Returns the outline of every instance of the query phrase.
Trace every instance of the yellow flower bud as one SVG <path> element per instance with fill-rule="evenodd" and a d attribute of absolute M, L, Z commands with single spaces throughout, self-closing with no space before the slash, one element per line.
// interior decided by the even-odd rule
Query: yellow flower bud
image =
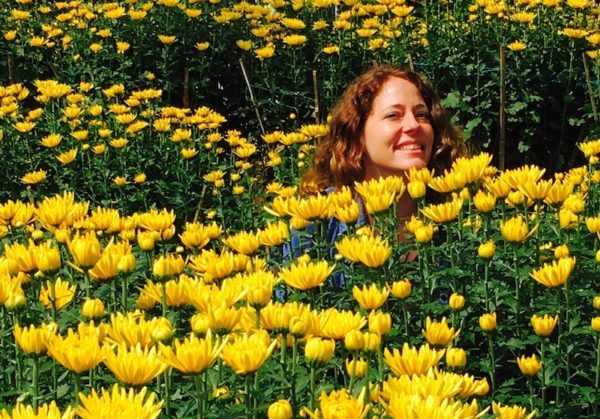
<path fill-rule="evenodd" d="M 466 352 L 460 348 L 450 348 L 446 350 L 446 364 L 450 367 L 456 369 L 461 369 L 466 366 L 467 358 Z"/>
<path fill-rule="evenodd" d="M 556 247 L 554 251 L 554 255 L 556 259 L 559 259 L 569 257 L 570 255 L 569 247 L 565 244 L 562 245 L 557 247 Z"/>
<path fill-rule="evenodd" d="M 105 307 L 101 299 L 87 299 L 84 303 L 82 308 L 82 312 L 83 316 L 90 319 L 102 317 L 105 312 Z"/>
<path fill-rule="evenodd" d="M 600 316 L 596 316 L 598 317 L 594 317 L 591 321 L 591 327 L 594 332 L 599 333 L 600 333 Z"/>
<path fill-rule="evenodd" d="M 366 375 L 366 371 L 367 363 L 363 358 L 357 359 L 352 359 L 354 360 L 346 359 L 345 364 L 347 374 L 351 377 L 360 378 L 364 377 Z"/>
<path fill-rule="evenodd" d="M 600 295 L 598 295 L 593 298 L 593 308 L 597 310 L 600 310 Z"/>
<path fill-rule="evenodd" d="M 380 335 L 374 333 L 370 333 L 368 332 L 364 334 L 364 350 L 366 351 L 373 352 L 380 348 L 381 343 L 381 339 Z"/>
<path fill-rule="evenodd" d="M 380 335 L 387 335 L 391 330 L 392 322 L 390 313 L 377 313 L 373 311 L 369 314 L 368 321 L 368 327 L 370 332 Z"/>
<path fill-rule="evenodd" d="M 421 180 L 416 179 L 408 183 L 407 188 L 409 195 L 414 199 L 419 199 L 424 197 L 426 193 L 426 187 L 425 183 Z"/>
<path fill-rule="evenodd" d="M 293 412 L 292 407 L 288 400 L 283 399 L 275 402 L 270 405 L 268 409 L 268 419 L 291 419 L 293 416 Z"/>
<path fill-rule="evenodd" d="M 352 351 L 359 351 L 363 349 L 365 344 L 363 333 L 357 330 L 352 330 L 345 336 L 344 343 L 347 350 Z"/>
<path fill-rule="evenodd" d="M 535 376 L 539 370 L 541 366 L 541 362 L 538 361 L 536 355 L 534 354 L 529 357 L 522 356 L 517 359 L 518 366 L 522 374 L 528 378 L 531 378 Z"/>
<path fill-rule="evenodd" d="M 310 362 L 323 364 L 328 362 L 332 358 L 335 347 L 335 341 L 332 339 L 324 339 L 317 337 L 310 337 L 306 343 L 305 350 L 305 355 L 306 359 Z"/>
<path fill-rule="evenodd" d="M 412 290 L 412 286 L 408 278 L 404 279 L 393 283 L 390 290 L 392 295 L 396 298 L 404 299 L 410 296 Z"/>
<path fill-rule="evenodd" d="M 479 319 L 479 324 L 481 329 L 485 332 L 490 332 L 494 330 L 496 328 L 497 324 L 497 320 L 496 313 L 494 312 L 492 313 L 486 313 L 480 316 Z"/>
<path fill-rule="evenodd" d="M 456 311 L 460 310 L 464 307 L 465 303 L 465 297 L 457 293 L 454 293 L 450 296 L 449 301 L 449 305 L 452 310 L 456 310 Z"/>
<path fill-rule="evenodd" d="M 478 256 L 482 258 L 483 259 L 489 259 L 493 257 L 495 253 L 495 246 L 494 242 L 490 240 L 490 241 L 480 244 L 478 248 Z"/>

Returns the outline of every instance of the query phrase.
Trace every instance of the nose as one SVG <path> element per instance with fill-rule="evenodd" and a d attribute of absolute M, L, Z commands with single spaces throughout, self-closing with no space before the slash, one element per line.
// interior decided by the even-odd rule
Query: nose
<path fill-rule="evenodd" d="M 417 129 L 419 126 L 419 122 L 413 112 L 407 112 L 404 116 L 403 121 L 402 119 L 403 124 L 402 125 L 404 130 L 407 131 L 411 131 Z"/>

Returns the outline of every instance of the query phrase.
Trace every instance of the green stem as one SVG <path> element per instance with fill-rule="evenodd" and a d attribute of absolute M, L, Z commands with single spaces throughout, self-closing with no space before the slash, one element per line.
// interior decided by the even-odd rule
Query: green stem
<path fill-rule="evenodd" d="M 170 368 L 169 368 L 165 371 L 164 375 L 165 387 L 164 385 L 165 390 L 165 394 L 164 398 L 165 404 L 165 413 L 168 417 L 169 416 L 170 410 Z"/>
<path fill-rule="evenodd" d="M 557 306 L 559 315 L 559 319 L 557 327 L 558 331 L 557 346 L 557 351 L 558 359 L 561 360 L 562 358 L 562 321 L 561 300 L 561 289 L 557 287 L 557 296 L 558 302 Z M 559 383 L 556 386 L 556 393 L 555 404 L 557 407 L 560 406 L 561 400 L 561 389 Z M 557 368 L 557 373 L 559 372 L 559 368 Z"/>
<path fill-rule="evenodd" d="M 194 377 L 195 384 L 196 388 L 197 398 L 197 417 L 198 419 L 202 419 L 204 414 L 203 406 L 203 402 L 204 396 L 203 398 L 204 391 L 201 376 L 200 374 L 196 374 Z"/>
<path fill-rule="evenodd" d="M 545 370 L 546 372 L 545 365 L 545 338 L 542 338 L 541 343 L 541 381 L 542 403 L 542 413 L 545 408 L 546 402 L 546 381 Z"/>
<path fill-rule="evenodd" d="M 485 300 L 485 304 L 486 312 L 490 313 L 490 307 L 488 290 L 489 274 L 490 261 L 485 261 L 484 264 L 484 286 Z"/>
<path fill-rule="evenodd" d="M 127 276 L 123 274 L 122 278 L 121 287 L 121 307 L 124 313 L 127 312 L 127 291 L 128 287 L 127 280 Z"/>
<path fill-rule="evenodd" d="M 91 296 L 91 289 L 90 280 L 87 268 L 83 273 L 84 281 L 85 295 L 88 300 Z"/>
<path fill-rule="evenodd" d="M 79 374 L 77 373 L 73 373 L 74 383 L 74 403 L 78 405 L 78 398 L 81 387 L 81 378 Z"/>
<path fill-rule="evenodd" d="M 247 374 L 245 378 L 245 417 L 246 419 L 250 419 L 251 417 L 252 404 L 251 397 L 251 374 Z"/>
<path fill-rule="evenodd" d="M 257 397 L 259 393 L 259 372 L 258 370 L 254 372 L 254 378 L 253 397 L 252 396 L 253 403 L 252 419 L 257 419 L 258 405 L 258 397 Z"/>
<path fill-rule="evenodd" d="M 38 380 L 39 376 L 39 360 L 37 356 L 34 356 L 33 359 L 32 383 L 33 393 L 33 397 L 32 402 L 34 410 L 37 410 L 38 406 L 39 388 Z"/>
<path fill-rule="evenodd" d="M 316 370 L 314 366 L 311 366 L 310 369 L 310 410 L 313 411 L 316 409 L 315 390 L 315 384 Z"/>
<path fill-rule="evenodd" d="M 528 380 L 528 385 L 530 392 L 529 398 L 530 404 L 530 408 L 532 412 L 535 410 L 534 407 L 534 392 L 533 379 L 531 378 L 529 379 Z"/>
<path fill-rule="evenodd" d="M 490 372 L 490 378 L 491 382 L 492 394 L 493 394 L 496 388 L 495 381 L 495 372 L 496 368 L 495 361 L 495 355 L 493 342 L 492 333 L 490 332 L 488 333 L 487 333 L 490 358 L 491 365 Z"/>
<path fill-rule="evenodd" d="M 294 335 L 294 339 L 292 347 L 292 354 L 291 377 L 290 381 L 291 389 L 290 388 L 291 395 L 291 402 L 294 412 L 296 412 L 296 390 L 295 386 L 296 372 L 296 365 L 298 357 L 298 350 L 297 339 Z"/>
<path fill-rule="evenodd" d="M 167 310 L 166 293 L 166 284 L 163 280 L 163 282 L 161 282 L 161 296 L 162 316 L 165 317 L 166 317 Z"/>

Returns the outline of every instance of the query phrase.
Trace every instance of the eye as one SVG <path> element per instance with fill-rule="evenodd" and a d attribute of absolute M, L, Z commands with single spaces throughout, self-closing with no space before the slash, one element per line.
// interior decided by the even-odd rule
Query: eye
<path fill-rule="evenodd" d="M 429 112 L 423 111 L 421 111 L 417 113 L 416 116 L 418 119 L 423 120 L 430 121 L 431 119 L 431 115 Z"/>
<path fill-rule="evenodd" d="M 400 116 L 398 112 L 391 112 L 385 115 L 386 120 L 387 119 L 394 119 Z"/>

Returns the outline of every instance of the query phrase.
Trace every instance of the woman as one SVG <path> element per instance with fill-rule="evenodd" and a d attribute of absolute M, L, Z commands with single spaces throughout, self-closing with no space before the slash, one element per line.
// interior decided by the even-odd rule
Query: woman
<path fill-rule="evenodd" d="M 301 187 L 306 194 L 314 194 L 332 187 L 337 188 L 345 185 L 352 188 L 355 181 L 363 181 L 382 176 L 397 175 L 402 176 L 411 168 L 427 167 L 440 173 L 449 168 L 456 158 L 465 155 L 467 151 L 460 134 L 453 126 L 437 95 L 418 73 L 389 65 L 377 65 L 368 70 L 352 82 L 331 114 L 329 133 L 317 146 L 312 166 L 302 178 Z M 404 219 L 415 213 L 417 207 L 406 192 L 397 206 L 399 219 Z"/>

